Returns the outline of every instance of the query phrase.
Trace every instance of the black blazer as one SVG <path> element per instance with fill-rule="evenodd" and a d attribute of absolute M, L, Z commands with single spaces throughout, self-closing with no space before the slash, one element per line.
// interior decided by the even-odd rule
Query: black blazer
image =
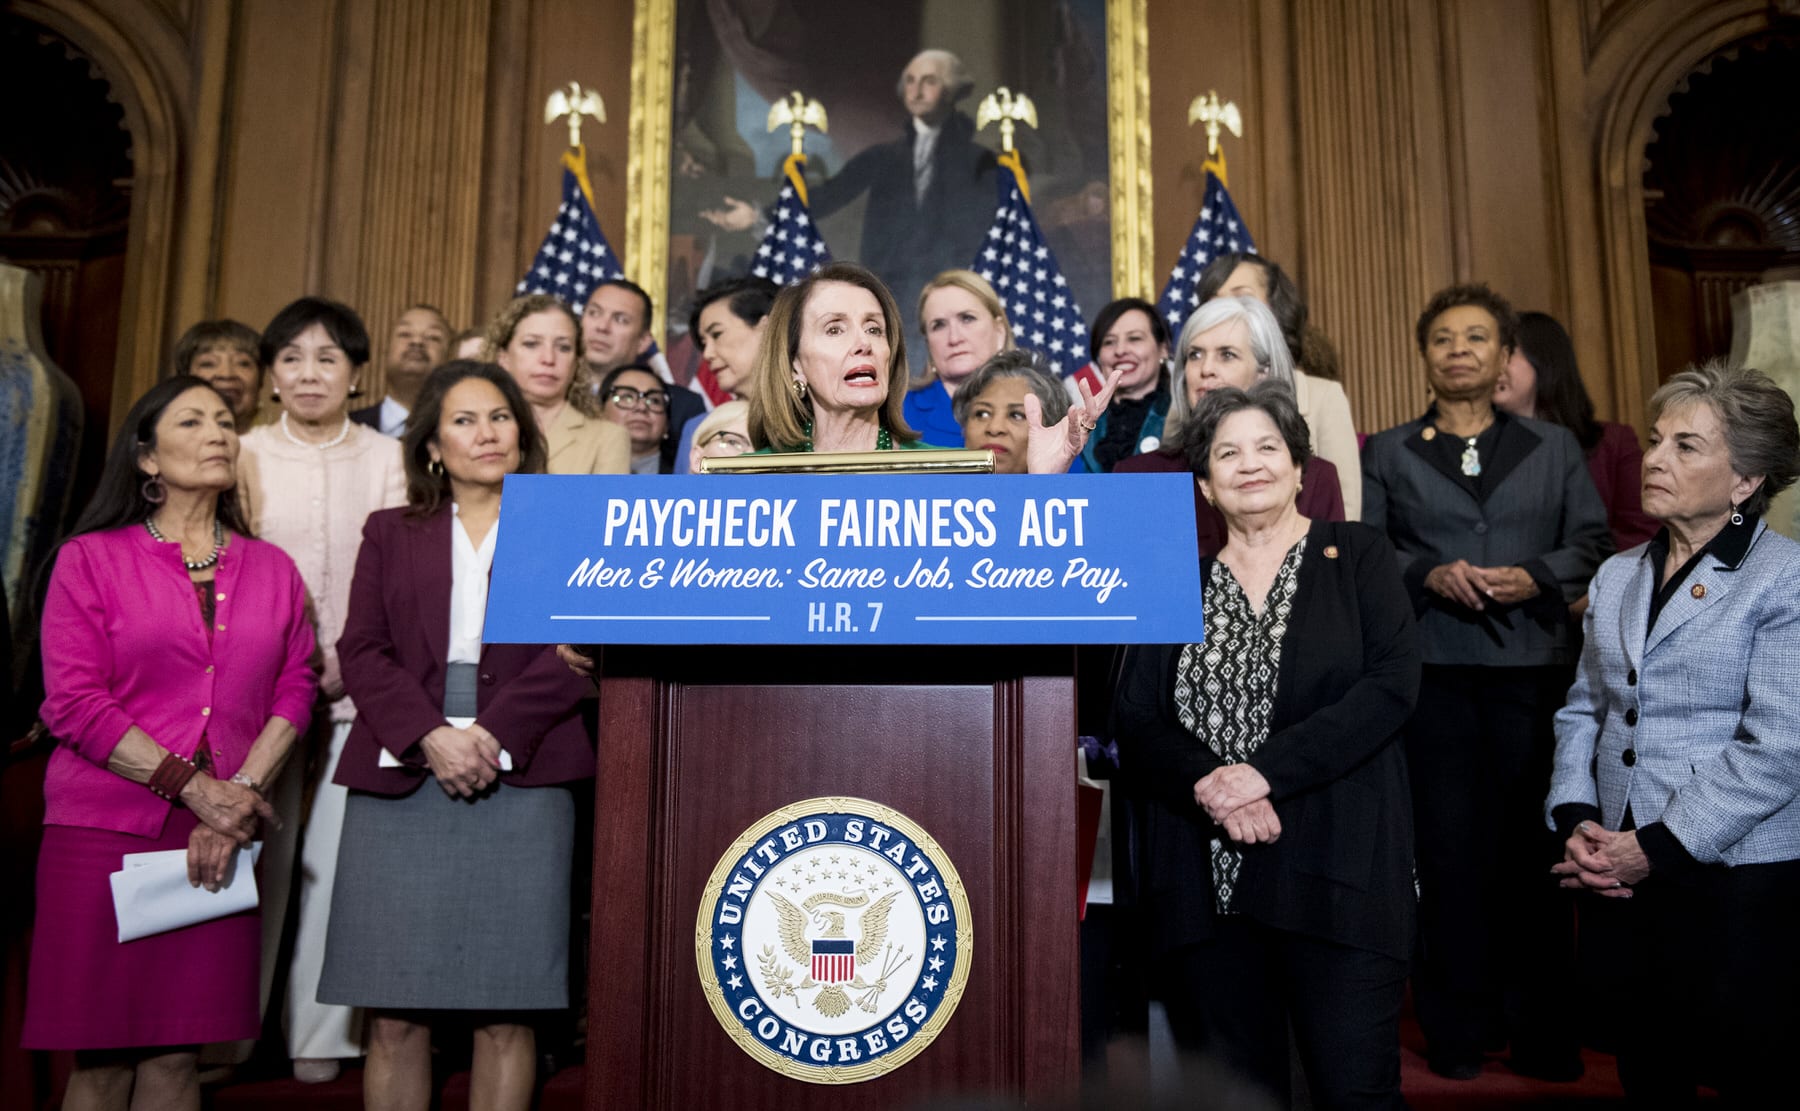
<path fill-rule="evenodd" d="M 381 401 L 378 401 L 373 405 L 353 410 L 349 414 L 349 419 L 356 423 L 372 428 L 378 431 L 380 430 Z"/>
<path fill-rule="evenodd" d="M 1233 909 L 1263 924 L 1405 959 L 1411 951 L 1414 911 L 1412 818 L 1405 761 L 1399 736 L 1416 700 L 1420 668 L 1414 620 L 1390 544 L 1382 533 L 1356 522 L 1313 522 L 1282 649 L 1269 737 L 1249 761 L 1269 782 L 1283 832 L 1274 844 L 1247 846 Z M 1181 726 L 1174 702 L 1175 673 L 1182 645 L 1142 646 L 1127 660 L 1114 712 L 1123 773 L 1148 802 L 1140 852 L 1141 884 L 1150 930 L 1159 950 L 1212 938 L 1214 917 L 1209 841 L 1224 834 L 1193 799 L 1194 782 L 1224 763 L 1205 742 Z"/>

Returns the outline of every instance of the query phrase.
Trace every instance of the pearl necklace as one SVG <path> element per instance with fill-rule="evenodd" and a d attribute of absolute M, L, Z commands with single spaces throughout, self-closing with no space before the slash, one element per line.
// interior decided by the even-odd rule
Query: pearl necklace
<path fill-rule="evenodd" d="M 307 447 L 315 447 L 321 452 L 342 444 L 349 437 L 352 427 L 352 421 L 346 416 L 342 427 L 335 437 L 328 441 L 316 444 L 300 439 L 291 432 L 287 413 L 283 411 L 279 424 L 282 434 L 291 442 L 298 446 Z"/>
<path fill-rule="evenodd" d="M 183 563 L 189 571 L 196 572 L 207 570 L 218 563 L 224 543 L 224 535 L 221 523 L 216 517 L 213 528 L 214 545 L 210 554 L 202 560 L 190 560 L 182 553 Z M 149 535 L 160 544 L 169 542 L 152 519 L 146 518 L 144 524 Z"/>

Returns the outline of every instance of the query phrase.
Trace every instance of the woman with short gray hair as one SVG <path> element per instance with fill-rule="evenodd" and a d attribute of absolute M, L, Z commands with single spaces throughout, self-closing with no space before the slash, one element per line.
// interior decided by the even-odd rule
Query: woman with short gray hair
<path fill-rule="evenodd" d="M 1335 465 L 1311 453 L 1311 435 L 1293 400 L 1293 361 L 1275 318 L 1267 306 L 1251 297 L 1213 299 L 1188 316 L 1180 335 L 1170 410 L 1164 426 L 1162 447 L 1119 461 L 1114 473 L 1179 473 L 1192 469 L 1183 447 L 1191 438 L 1189 426 L 1196 408 L 1211 391 L 1225 386 L 1245 390 L 1267 382 L 1272 393 L 1286 392 L 1308 450 L 1294 457 L 1303 465 L 1298 500 L 1300 511 L 1310 519 L 1342 521 L 1347 515 Z M 1225 518 L 1195 495 L 1197 537 L 1202 557 L 1218 552 L 1226 540 Z"/>
<path fill-rule="evenodd" d="M 1581 667 L 1556 722 L 1557 746 L 1545 817 L 1564 840 L 1565 861 L 1553 867 L 1565 887 L 1625 900 L 1620 944 L 1604 947 L 1626 989 L 1618 1009 L 1626 1024 L 1619 1050 L 1620 1074 L 1628 1098 L 1649 1107 L 1692 1103 L 1698 1081 L 1717 1087 L 1728 1106 L 1777 1107 L 1791 1098 L 1787 1059 L 1800 1035 L 1800 960 L 1791 941 L 1800 931 L 1800 723 L 1800 545 L 1769 529 L 1759 515 L 1800 473 L 1800 432 L 1791 398 L 1762 373 L 1717 361 L 1676 374 L 1650 400 L 1653 427 L 1642 470 L 1642 509 L 1665 526 L 1649 542 L 1606 560 L 1591 581 Z"/>
<path fill-rule="evenodd" d="M 1202 395 L 1221 384 L 1247 389 L 1257 381 L 1270 380 L 1283 384 L 1292 393 L 1294 382 L 1294 361 L 1275 318 L 1267 306 L 1251 297 L 1225 297 L 1212 299 L 1190 314 L 1182 327 L 1175 350 L 1176 385 L 1164 436 L 1165 443 L 1179 445 L 1182 428 Z M 1233 349 L 1240 353 L 1235 365 L 1229 355 Z M 1235 347 L 1221 346 L 1234 339 Z"/>

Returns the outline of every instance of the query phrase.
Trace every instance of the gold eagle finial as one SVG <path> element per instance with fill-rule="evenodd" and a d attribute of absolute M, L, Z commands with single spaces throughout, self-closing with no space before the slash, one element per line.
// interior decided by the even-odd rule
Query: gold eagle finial
<path fill-rule="evenodd" d="M 828 121 L 826 111 L 817 99 L 808 99 L 800 90 L 793 90 L 785 98 L 777 101 L 771 106 L 768 116 L 767 129 L 771 132 L 784 125 L 788 125 L 792 146 L 791 155 L 803 157 L 805 129 L 810 126 L 822 133 L 828 133 Z"/>
<path fill-rule="evenodd" d="M 598 93 L 572 81 L 566 87 L 555 90 L 548 97 L 545 108 L 545 123 L 550 125 L 566 115 L 569 129 L 569 144 L 572 149 L 581 146 L 580 133 L 582 115 L 588 115 L 603 125 L 606 121 L 604 105 Z"/>
<path fill-rule="evenodd" d="M 1205 123 L 1208 144 L 1207 151 L 1209 158 L 1216 158 L 1220 152 L 1220 132 L 1227 130 L 1236 138 L 1242 138 L 1242 119 L 1240 111 L 1234 102 L 1221 102 L 1215 89 L 1209 90 L 1208 94 L 1195 98 L 1189 109 L 1189 123 Z"/>
<path fill-rule="evenodd" d="M 1013 139 L 1016 125 L 1021 122 L 1034 129 L 1039 126 L 1035 106 L 1029 97 L 1022 93 L 1014 93 L 1003 85 L 984 99 L 978 107 L 976 118 L 976 126 L 978 130 L 985 128 L 989 123 L 999 122 L 1003 153 L 1014 150 Z"/>

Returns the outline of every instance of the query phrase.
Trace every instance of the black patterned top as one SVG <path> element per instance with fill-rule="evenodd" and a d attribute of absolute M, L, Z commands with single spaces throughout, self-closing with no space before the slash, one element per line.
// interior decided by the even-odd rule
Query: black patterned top
<path fill-rule="evenodd" d="M 1232 572 L 1223 561 L 1213 560 L 1205 586 L 1205 644 L 1187 644 L 1180 653 L 1175 678 L 1175 703 L 1180 722 L 1227 764 L 1243 762 L 1266 741 L 1276 692 L 1283 638 L 1291 610 L 1306 542 L 1304 535 L 1287 553 L 1268 592 L 1262 614 L 1257 614 Z M 1215 911 L 1228 914 L 1242 863 L 1241 849 L 1219 836 L 1211 842 Z"/>

